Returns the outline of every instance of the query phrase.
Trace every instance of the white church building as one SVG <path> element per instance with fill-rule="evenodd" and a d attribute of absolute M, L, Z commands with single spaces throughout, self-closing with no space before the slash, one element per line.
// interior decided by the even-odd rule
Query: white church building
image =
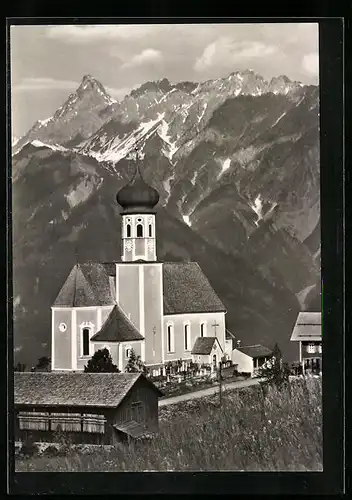
<path fill-rule="evenodd" d="M 117 203 L 122 207 L 121 260 L 114 262 L 88 262 L 74 265 L 52 307 L 52 340 L 51 355 L 53 371 L 82 371 L 94 352 L 105 347 L 109 349 L 114 363 L 123 372 L 132 348 L 142 360 L 155 374 L 160 373 L 166 362 L 179 360 L 200 362 L 206 359 L 215 367 L 225 351 L 225 307 L 211 286 L 197 262 L 159 262 L 156 253 L 156 213 L 154 209 L 159 200 L 159 193 L 143 180 L 140 170 L 138 165 L 134 177 L 116 194 Z M 198 341 L 203 337 L 217 339 L 212 343 Z M 206 345 L 206 352 L 201 353 L 201 345 Z M 208 352 L 210 343 L 214 352 Z"/>

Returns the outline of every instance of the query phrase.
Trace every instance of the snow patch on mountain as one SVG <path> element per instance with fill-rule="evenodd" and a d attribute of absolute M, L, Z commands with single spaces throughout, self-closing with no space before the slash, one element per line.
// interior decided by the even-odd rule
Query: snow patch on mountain
<path fill-rule="evenodd" d="M 34 140 L 29 143 L 36 147 L 41 148 L 43 147 L 51 149 L 54 151 L 69 151 L 68 149 L 62 146 L 55 144 L 48 144 L 43 142 L 39 140 Z"/>
<path fill-rule="evenodd" d="M 164 113 L 159 113 L 156 119 L 142 122 L 136 130 L 121 140 L 118 136 L 111 141 L 109 149 L 108 149 L 102 153 L 98 151 L 94 152 L 89 150 L 82 150 L 81 153 L 93 157 L 98 161 L 111 161 L 117 163 L 124 158 L 134 149 L 138 148 L 139 154 L 141 154 L 147 140 L 156 130 L 156 125 L 164 118 Z"/>
<path fill-rule="evenodd" d="M 174 180 L 175 176 L 175 172 L 173 172 L 173 174 L 165 180 L 163 182 L 163 186 L 166 191 L 167 191 L 167 196 L 165 200 L 165 204 L 167 203 L 170 197 L 171 193 L 171 181 Z"/>
<path fill-rule="evenodd" d="M 196 179 L 198 175 L 199 172 L 196 170 L 194 173 L 193 177 L 190 180 L 190 181 L 194 187 L 196 180 Z"/>
<path fill-rule="evenodd" d="M 221 168 L 222 168 L 218 176 L 218 179 L 220 179 L 226 171 L 230 168 L 231 162 L 231 158 L 228 158 L 223 161 L 222 162 Z"/>
<path fill-rule="evenodd" d="M 259 221 L 263 218 L 262 210 L 263 206 L 263 202 L 260 193 L 253 202 L 255 203 L 250 205 L 251 207 L 257 215 L 258 218 L 257 219 L 254 223 L 258 226 Z"/>
<path fill-rule="evenodd" d="M 203 105 L 203 109 L 199 117 L 198 118 L 198 122 L 199 124 L 202 119 L 204 115 L 207 108 L 207 104 L 208 106 L 207 102 L 204 102 Z"/>
<path fill-rule="evenodd" d="M 47 126 L 47 124 L 51 121 L 53 117 L 51 116 L 43 120 L 38 120 L 38 122 L 39 122 L 41 126 Z"/>
<path fill-rule="evenodd" d="M 188 215 L 183 215 L 183 219 L 186 224 L 191 227 L 191 225 L 190 216 Z"/>
<path fill-rule="evenodd" d="M 169 129 L 169 125 L 164 119 L 164 112 L 163 114 L 159 114 L 157 118 L 162 117 L 161 125 L 158 128 L 158 132 L 157 132 L 160 138 L 166 143 L 168 147 L 167 149 L 163 148 L 162 153 L 171 161 L 174 154 L 177 150 L 176 142 L 171 142 L 171 137 L 168 133 Z"/>
<path fill-rule="evenodd" d="M 95 188 L 99 188 L 102 182 L 101 178 L 97 184 L 95 181 L 87 177 L 85 177 L 79 184 L 68 193 L 65 197 L 71 209 L 75 207 L 83 202 L 87 200 L 92 193 Z"/>
<path fill-rule="evenodd" d="M 278 118 L 273 124 L 272 127 L 274 127 L 286 114 L 286 112 L 285 112 L 281 114 Z"/>

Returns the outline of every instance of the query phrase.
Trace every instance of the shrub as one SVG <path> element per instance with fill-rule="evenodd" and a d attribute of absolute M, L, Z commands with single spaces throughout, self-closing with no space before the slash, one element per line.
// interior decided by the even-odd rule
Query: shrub
<path fill-rule="evenodd" d="M 108 349 L 104 348 L 104 349 L 97 350 L 84 368 L 84 372 L 97 373 L 110 372 L 118 372 L 120 371 L 117 366 L 113 362 L 111 355 Z"/>
<path fill-rule="evenodd" d="M 135 350 L 131 349 L 127 364 L 125 368 L 125 372 L 130 373 L 143 372 L 141 373 L 147 374 L 147 369 L 145 365 L 142 361 L 140 355 L 136 355 Z"/>
<path fill-rule="evenodd" d="M 67 453 L 65 453 L 61 446 L 57 447 L 53 445 L 48 445 L 43 452 L 43 455 L 49 457 L 55 457 L 62 456 Z"/>
<path fill-rule="evenodd" d="M 28 436 L 23 442 L 21 447 L 20 454 L 26 457 L 32 456 L 38 453 L 39 449 L 38 446 L 34 440 L 31 436 Z"/>

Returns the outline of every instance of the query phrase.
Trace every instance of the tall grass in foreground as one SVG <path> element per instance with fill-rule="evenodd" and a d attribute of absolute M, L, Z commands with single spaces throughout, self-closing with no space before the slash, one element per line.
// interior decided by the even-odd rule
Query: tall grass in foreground
<path fill-rule="evenodd" d="M 73 454 L 65 457 L 48 459 L 43 457 L 32 458 L 30 462 L 21 462 L 19 470 L 96 471 L 206 471 L 244 470 L 248 471 L 289 470 L 293 471 L 312 470 L 322 470 L 322 403 L 321 378 L 292 381 L 290 387 L 279 391 L 274 387 L 269 387 L 266 396 L 259 385 L 230 392 L 224 392 L 222 407 L 218 407 L 218 395 L 160 408 L 160 434 L 149 443 L 131 443 L 123 448 L 86 455 Z"/>

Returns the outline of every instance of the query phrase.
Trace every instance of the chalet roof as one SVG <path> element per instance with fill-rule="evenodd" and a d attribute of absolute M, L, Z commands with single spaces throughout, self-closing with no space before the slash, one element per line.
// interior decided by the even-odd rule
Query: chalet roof
<path fill-rule="evenodd" d="M 183 313 L 217 312 L 226 311 L 225 307 L 210 284 L 197 262 L 172 262 L 172 263 L 163 263 L 164 315 Z"/>
<path fill-rule="evenodd" d="M 291 337 L 290 341 L 321 341 L 322 337 L 321 324 L 321 312 L 300 312 L 298 315 Z"/>
<path fill-rule="evenodd" d="M 144 338 L 139 331 L 130 320 L 119 306 L 115 305 L 99 331 L 93 335 L 90 340 L 93 341 L 120 342 L 140 340 L 143 340 Z"/>
<path fill-rule="evenodd" d="M 256 345 L 237 347 L 236 349 L 241 352 L 251 357 L 252 358 L 258 358 L 263 357 L 270 356 L 274 353 L 271 350 L 264 346 L 258 344 Z"/>
<path fill-rule="evenodd" d="M 163 302 L 165 315 L 184 313 L 225 312 L 225 307 L 210 284 L 197 262 L 164 262 L 163 267 L 163 289 L 164 293 Z M 115 305 L 115 300 L 112 283 L 115 279 L 116 269 L 116 262 L 87 262 L 74 266 L 58 295 L 53 305 L 58 306 L 77 307 L 107 305 Z M 143 265 L 144 261 L 139 263 Z"/>
<path fill-rule="evenodd" d="M 221 349 L 221 346 L 217 338 L 218 337 L 198 337 L 195 342 L 195 343 L 191 352 L 191 354 L 198 355 L 209 355 L 211 352 L 213 348 L 214 344 L 214 342 L 217 342 Z"/>
<path fill-rule="evenodd" d="M 72 307 L 89 306 L 112 305 L 115 303 L 111 288 L 111 283 L 109 279 L 109 275 L 105 266 L 99 263 L 86 262 L 88 263 L 76 264 L 72 269 L 69 275 L 61 289 L 54 303 L 54 306 L 67 306 Z"/>
<path fill-rule="evenodd" d="M 145 378 L 143 374 L 139 373 L 111 373 L 59 372 L 14 372 L 14 401 L 15 405 L 49 406 L 61 406 L 78 407 L 82 406 L 101 407 L 105 408 L 118 406 L 140 377 Z M 148 381 L 156 391 L 158 396 L 163 395 L 155 385 Z"/>

